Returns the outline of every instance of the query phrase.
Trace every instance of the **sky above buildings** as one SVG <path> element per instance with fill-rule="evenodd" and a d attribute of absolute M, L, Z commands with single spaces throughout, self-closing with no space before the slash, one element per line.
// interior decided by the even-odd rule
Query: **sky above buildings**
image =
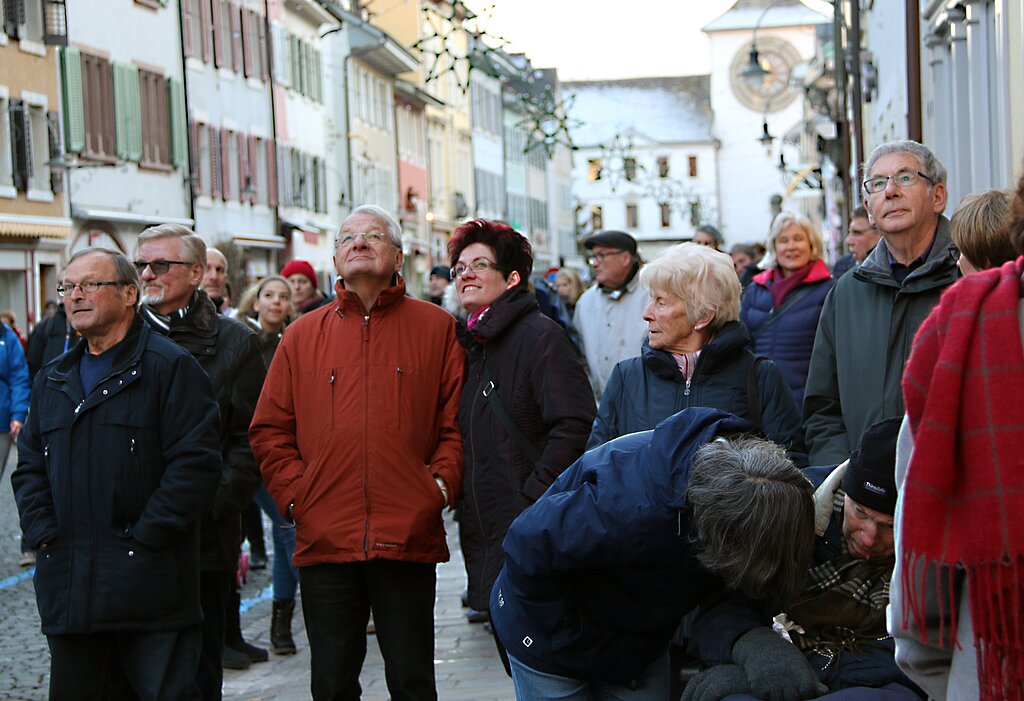
<path fill-rule="evenodd" d="M 484 26 L 488 33 L 500 35 L 511 42 L 505 47 L 508 52 L 526 52 L 536 68 L 557 67 L 560 80 L 584 80 L 703 74 L 711 71 L 708 38 L 700 28 L 728 10 L 737 0 L 466 0 L 469 6 L 487 19 Z"/>

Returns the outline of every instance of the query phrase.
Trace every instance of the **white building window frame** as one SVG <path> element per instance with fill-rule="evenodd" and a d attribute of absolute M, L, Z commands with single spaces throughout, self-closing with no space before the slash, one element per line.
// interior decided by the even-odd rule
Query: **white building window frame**
<path fill-rule="evenodd" d="M 10 105 L 9 90 L 6 85 L 0 85 L 0 197 L 13 198 L 17 197 L 17 191 L 14 185 L 14 168 L 9 114 L 8 110 Z"/>
<path fill-rule="evenodd" d="M 54 196 L 51 187 L 51 172 L 48 163 L 50 155 L 49 150 L 49 126 L 47 117 L 48 107 L 48 99 L 47 95 L 30 91 L 22 91 L 21 96 L 24 105 L 28 108 L 31 119 L 32 159 L 32 173 L 27 184 L 26 197 L 29 201 L 46 202 L 53 202 Z"/>

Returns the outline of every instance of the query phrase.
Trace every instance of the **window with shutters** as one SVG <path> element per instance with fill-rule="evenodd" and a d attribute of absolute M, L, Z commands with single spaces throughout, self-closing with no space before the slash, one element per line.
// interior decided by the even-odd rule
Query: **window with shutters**
<path fill-rule="evenodd" d="M 594 232 L 598 231 L 604 228 L 603 219 L 603 210 L 601 206 L 597 205 L 591 205 L 590 209 L 591 227 Z"/>
<path fill-rule="evenodd" d="M 171 167 L 170 151 L 170 138 L 168 94 L 167 82 L 163 75 L 140 69 L 138 73 L 138 78 L 141 108 L 141 164 L 150 167 Z"/>
<path fill-rule="evenodd" d="M 85 53 L 80 53 L 82 98 L 85 133 L 83 156 L 94 160 L 111 161 L 116 160 L 115 145 L 115 125 L 113 77 L 111 65 L 105 58 Z"/>
<path fill-rule="evenodd" d="M 13 38 L 21 40 L 21 48 L 31 53 L 45 55 L 44 36 L 44 0 L 2 0 L 3 20 L 4 32 Z"/>
<path fill-rule="evenodd" d="M 113 70 L 115 125 L 115 153 L 119 159 L 136 162 L 142 160 L 142 120 L 139 84 L 139 69 L 134 65 L 115 62 L 112 66 Z"/>
<path fill-rule="evenodd" d="M 221 129 L 221 138 L 222 197 L 225 201 L 232 200 L 239 200 L 239 166 L 236 133 L 229 129 Z"/>
<path fill-rule="evenodd" d="M 195 141 L 196 161 L 196 175 L 197 179 L 196 190 L 199 196 L 212 197 L 212 189 L 213 175 L 211 154 L 212 144 L 212 134 L 208 125 L 200 123 L 194 128 L 197 136 Z"/>
<path fill-rule="evenodd" d="M 671 205 L 667 203 L 660 203 L 660 224 L 661 228 L 670 228 L 671 224 Z"/>
<path fill-rule="evenodd" d="M 638 205 L 634 204 L 626 204 L 626 228 L 638 228 Z"/>
<path fill-rule="evenodd" d="M 184 46 L 186 56 L 204 60 L 208 53 L 203 44 L 209 40 L 208 17 L 209 13 L 208 0 L 205 14 L 201 5 L 204 0 L 181 0 Z"/>
<path fill-rule="evenodd" d="M 268 180 L 268 169 L 266 140 L 259 137 L 250 137 L 250 166 L 253 171 L 254 184 L 256 191 L 254 203 L 265 204 L 269 203 Z"/>
<path fill-rule="evenodd" d="M 243 58 L 242 63 L 244 77 L 253 77 L 257 72 L 254 51 L 255 47 L 254 34 L 253 13 L 247 8 L 242 7 L 240 11 L 241 17 L 240 29 L 241 31 L 241 45 Z"/>
<path fill-rule="evenodd" d="M 221 145 L 220 142 L 220 134 L 217 128 L 210 124 L 207 129 L 209 135 L 208 154 L 208 158 L 210 173 L 211 192 L 210 193 L 213 198 L 220 198 L 222 193 Z"/>
<path fill-rule="evenodd" d="M 657 159 L 657 169 L 659 178 L 669 178 L 669 160 L 668 156 L 659 156 Z"/>
<path fill-rule="evenodd" d="M 49 123 L 45 103 L 38 100 L 41 96 L 32 95 L 33 99 L 16 99 L 10 100 L 7 112 L 11 146 L 11 158 L 13 186 L 18 190 L 25 191 L 29 200 L 52 201 L 49 161 L 50 151 Z"/>
<path fill-rule="evenodd" d="M 232 4 L 227 0 L 214 0 L 219 3 L 220 7 L 219 13 L 221 38 L 222 60 L 217 66 L 232 70 L 234 64 L 234 36 L 233 27 L 235 24 L 232 19 Z"/>
<path fill-rule="evenodd" d="M 13 113 L 9 112 L 10 102 L 5 89 L 0 94 L 0 197 L 13 197 L 16 193 L 13 181 L 13 157 L 11 137 L 11 126 L 10 119 L 4 117 Z"/>
<path fill-rule="evenodd" d="M 269 69 L 270 65 L 269 60 L 269 47 L 266 21 L 263 16 L 254 13 L 253 16 L 256 29 L 259 53 L 259 77 L 265 82 L 269 80 L 270 76 Z"/>

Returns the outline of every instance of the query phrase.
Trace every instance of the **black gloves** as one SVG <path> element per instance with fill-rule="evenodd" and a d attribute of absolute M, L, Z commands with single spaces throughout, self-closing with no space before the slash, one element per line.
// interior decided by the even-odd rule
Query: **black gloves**
<path fill-rule="evenodd" d="M 708 668 L 692 677 L 685 688 L 681 701 L 717 701 L 731 694 L 749 693 L 751 689 L 746 674 L 740 666 L 733 664 L 725 664 Z"/>
<path fill-rule="evenodd" d="M 749 680 L 752 694 L 766 701 L 801 701 L 815 698 L 826 691 L 800 650 L 767 627 L 758 627 L 749 631 L 739 638 L 733 648 L 733 659 L 743 670 Z"/>

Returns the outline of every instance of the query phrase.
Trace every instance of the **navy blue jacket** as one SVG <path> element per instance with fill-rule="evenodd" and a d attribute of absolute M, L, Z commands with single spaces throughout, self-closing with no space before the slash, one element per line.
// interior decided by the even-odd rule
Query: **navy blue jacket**
<path fill-rule="evenodd" d="M 624 682 L 632 679 L 664 653 L 683 615 L 723 588 L 722 580 L 705 570 L 696 559 L 697 537 L 686 513 L 686 492 L 693 458 L 700 447 L 721 433 L 752 431 L 751 423 L 717 410 L 700 408 L 681 412 L 661 422 L 655 430 L 627 435 L 586 453 L 554 482 L 545 494 L 513 522 L 504 542 L 506 562 L 492 590 L 490 609 L 495 630 L 509 654 L 535 670 L 575 678 Z"/>
<path fill-rule="evenodd" d="M 744 291 L 741 306 L 741 319 L 746 326 L 751 337 L 751 349 L 755 354 L 769 358 L 778 366 L 792 391 L 797 405 L 801 407 L 817 327 L 824 299 L 835 283 L 824 262 L 819 260 L 814 265 L 804 282 L 790 292 L 779 311 L 775 308 L 771 292 L 772 274 L 769 270 L 758 275 Z"/>
<path fill-rule="evenodd" d="M 691 381 L 687 384 L 671 353 L 643 346 L 642 355 L 619 362 L 615 367 L 604 391 L 587 447 L 592 448 L 621 435 L 651 429 L 665 418 L 688 407 L 713 407 L 744 418 L 751 418 L 749 381 L 751 370 L 755 373 L 757 398 L 760 402 L 760 433 L 787 450 L 788 455 L 800 466 L 807 464 L 799 409 L 779 369 L 768 359 L 757 362 L 755 356 L 746 350 L 750 338 L 741 322 L 733 321 L 727 323 L 701 351 Z"/>
<path fill-rule="evenodd" d="M 18 441 L 18 466 L 11 478 L 26 544 L 38 551 L 34 586 L 44 635 L 127 630 L 175 630 L 198 624 L 202 618 L 199 601 L 199 516 L 211 506 L 221 473 L 218 408 L 208 375 L 186 351 L 152 331 L 137 318 L 115 355 L 112 368 L 86 397 L 79 378 L 79 362 L 86 348 L 85 340 L 40 371 L 33 386 L 30 413 Z"/>

